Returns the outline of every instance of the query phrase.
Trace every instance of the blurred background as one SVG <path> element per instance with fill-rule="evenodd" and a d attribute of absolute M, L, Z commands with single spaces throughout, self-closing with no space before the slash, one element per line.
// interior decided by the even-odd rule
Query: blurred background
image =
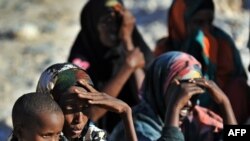
<path fill-rule="evenodd" d="M 80 12 L 87 0 L 4 0 L 0 0 L 0 87 L 0 141 L 6 141 L 11 132 L 11 109 L 16 99 L 22 94 L 34 91 L 41 72 L 51 64 L 66 61 L 72 44 L 80 28 L 79 24 Z M 215 20 L 214 23 L 228 33 L 234 40 L 241 54 L 242 60 L 246 69 L 250 61 L 249 56 L 249 52 L 247 45 L 249 33 L 250 19 L 250 11 L 248 10 L 250 6 L 250 0 L 214 0 L 216 8 Z M 167 12 L 172 0 L 124 0 L 125 6 L 132 11 L 137 20 L 137 24 L 145 40 L 153 51 L 156 40 L 168 34 L 166 27 Z M 247 77 L 250 77 L 249 72 Z"/>

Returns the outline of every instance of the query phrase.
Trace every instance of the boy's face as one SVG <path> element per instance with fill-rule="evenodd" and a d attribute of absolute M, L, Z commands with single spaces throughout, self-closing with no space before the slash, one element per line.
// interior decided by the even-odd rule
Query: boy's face
<path fill-rule="evenodd" d="M 65 121 L 63 132 L 66 136 L 68 138 L 76 138 L 80 137 L 83 129 L 88 121 L 89 112 L 89 109 L 87 101 L 80 99 L 79 99 L 77 95 L 74 91 L 75 88 L 81 89 L 83 91 L 87 91 L 86 89 L 81 86 L 71 86 L 68 90 L 67 92 L 63 93 L 60 97 L 59 104 L 62 109 L 64 113 Z M 90 83 L 92 83 L 89 77 L 86 73 L 82 71 L 78 71 L 76 75 L 77 81 L 84 79 L 85 80 Z"/>
<path fill-rule="evenodd" d="M 48 113 L 44 112 L 46 113 L 40 113 L 42 114 L 38 115 L 37 120 L 31 121 L 30 122 L 31 124 L 26 126 L 30 126 L 27 128 L 22 128 L 21 126 L 21 131 L 19 137 L 19 141 L 59 141 L 60 135 L 61 132 L 63 128 L 64 120 L 63 114 L 59 113 L 60 112 L 52 113 Z"/>

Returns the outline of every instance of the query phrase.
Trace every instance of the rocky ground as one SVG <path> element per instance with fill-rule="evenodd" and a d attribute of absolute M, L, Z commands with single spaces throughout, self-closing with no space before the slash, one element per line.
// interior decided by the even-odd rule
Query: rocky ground
<path fill-rule="evenodd" d="M 70 47 L 79 30 L 79 14 L 86 0 L 52 0 L 0 0 L 0 73 L 0 141 L 5 141 L 7 136 L 11 131 L 11 110 L 14 102 L 21 94 L 34 91 L 40 73 L 48 66 L 57 62 L 64 62 L 67 58 Z M 143 36 L 152 49 L 156 40 L 161 37 L 167 35 L 167 30 L 165 25 L 166 21 L 166 15 L 167 9 L 171 3 L 171 0 L 126 0 L 125 4 L 133 13 L 136 16 L 139 29 L 143 34 Z M 217 9 L 215 24 L 222 28 L 233 37 L 241 54 L 245 67 L 249 62 L 249 52 L 246 47 L 249 30 L 249 12 L 241 10 L 239 1 L 231 0 L 221 0 L 216 2 L 216 11 Z"/>

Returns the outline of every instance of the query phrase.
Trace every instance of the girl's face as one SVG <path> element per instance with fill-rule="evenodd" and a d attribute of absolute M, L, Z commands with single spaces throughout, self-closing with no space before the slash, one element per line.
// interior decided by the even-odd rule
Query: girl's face
<path fill-rule="evenodd" d="M 34 119 L 34 122 L 30 121 L 31 124 L 26 126 L 30 126 L 26 128 L 21 127 L 20 130 L 20 131 L 17 136 L 19 141 L 59 141 L 60 137 L 60 134 L 63 128 L 64 120 L 64 118 L 62 114 L 58 112 L 54 113 L 48 113 L 44 112 L 46 113 L 40 113 L 42 114 L 38 115 L 37 119 Z"/>
<path fill-rule="evenodd" d="M 110 13 L 112 14 L 105 15 L 101 17 L 97 25 L 98 32 L 99 34 L 99 38 L 102 44 L 108 47 L 114 47 L 118 45 L 120 41 L 119 36 L 119 26 L 118 15 L 114 12 Z"/>
<path fill-rule="evenodd" d="M 89 112 L 89 109 L 87 101 L 82 100 L 78 98 L 76 93 L 74 91 L 75 88 L 81 89 L 83 91 L 87 91 L 86 89 L 81 86 L 72 86 L 68 89 L 69 90 L 60 96 L 59 104 L 63 111 L 64 112 L 65 122 L 63 130 L 63 132 L 66 136 L 68 138 L 79 138 L 85 126 L 88 121 Z M 82 79 L 87 80 L 87 82 L 92 83 L 89 76 L 83 71 L 79 70 L 76 75 L 78 81 Z"/>

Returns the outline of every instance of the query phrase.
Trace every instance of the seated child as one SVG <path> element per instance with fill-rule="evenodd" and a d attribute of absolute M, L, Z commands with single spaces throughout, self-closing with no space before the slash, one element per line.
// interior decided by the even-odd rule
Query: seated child
<path fill-rule="evenodd" d="M 97 128 L 90 120 L 91 115 L 95 114 L 93 109 L 97 108 L 100 109 L 100 107 L 105 109 L 119 114 L 124 122 L 125 128 L 126 137 L 129 141 L 133 141 L 137 140 L 133 125 L 131 108 L 124 102 L 120 100 L 110 96 L 104 93 L 100 93 L 93 88 L 93 84 L 91 79 L 87 73 L 81 68 L 72 64 L 68 63 L 63 63 L 61 64 L 55 64 L 47 68 L 42 74 L 38 82 L 37 91 L 46 94 L 51 95 L 53 98 L 59 105 L 62 109 L 64 114 L 65 120 L 64 129 L 63 127 L 64 139 L 66 141 L 70 140 L 85 141 L 102 141 L 107 140 L 106 132 L 101 129 Z"/>
<path fill-rule="evenodd" d="M 13 133 L 11 138 L 10 141 L 46 141 L 48 140 L 59 141 L 61 134 L 62 128 L 63 130 L 64 118 L 63 113 L 59 106 L 58 105 L 50 96 L 46 95 L 39 94 L 33 93 L 28 93 L 30 94 L 25 94 L 18 98 L 13 107 L 12 114 L 13 129 Z"/>

